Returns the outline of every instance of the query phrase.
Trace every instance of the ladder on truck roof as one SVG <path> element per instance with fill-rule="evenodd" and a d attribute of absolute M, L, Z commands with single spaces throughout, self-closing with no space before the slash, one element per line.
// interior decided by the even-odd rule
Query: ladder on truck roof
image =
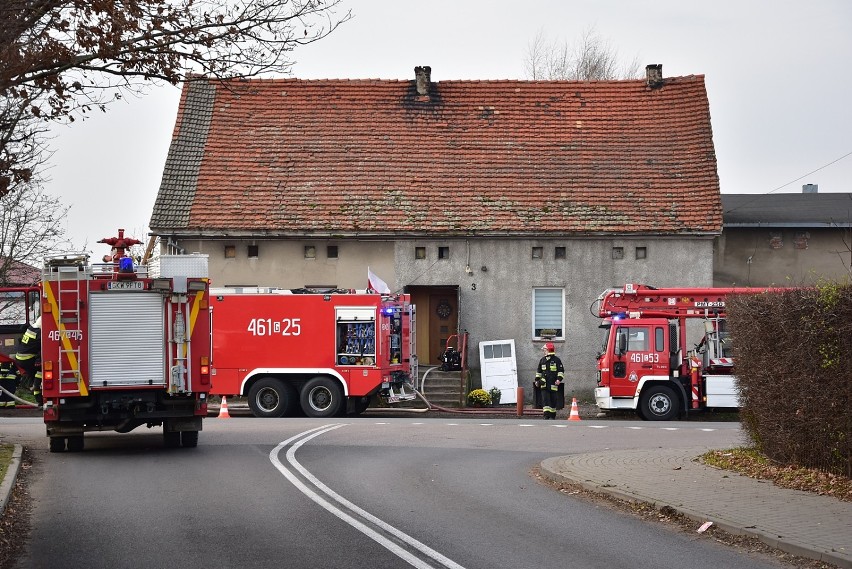
<path fill-rule="evenodd" d="M 83 352 L 81 348 L 83 333 L 81 326 L 81 282 L 86 280 L 85 291 L 88 291 L 88 282 L 91 278 L 91 270 L 88 264 L 88 254 L 74 254 L 49 258 L 45 262 L 43 273 L 43 281 L 57 283 L 51 293 L 54 297 L 59 336 L 59 352 L 57 376 L 60 393 L 76 393 L 82 391 L 80 386 L 82 378 L 80 371 L 82 364 L 81 360 Z"/>

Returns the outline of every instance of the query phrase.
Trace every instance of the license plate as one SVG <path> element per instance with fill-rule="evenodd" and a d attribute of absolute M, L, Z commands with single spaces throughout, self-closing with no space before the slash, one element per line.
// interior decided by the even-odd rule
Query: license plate
<path fill-rule="evenodd" d="M 111 281 L 107 283 L 107 290 L 144 290 L 144 283 L 141 281 Z"/>

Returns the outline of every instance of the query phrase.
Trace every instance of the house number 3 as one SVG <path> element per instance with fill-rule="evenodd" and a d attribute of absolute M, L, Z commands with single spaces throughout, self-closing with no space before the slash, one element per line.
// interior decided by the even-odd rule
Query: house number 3
<path fill-rule="evenodd" d="M 471 290 L 475 291 L 477 288 L 476 284 L 474 283 L 472 283 L 471 286 Z"/>

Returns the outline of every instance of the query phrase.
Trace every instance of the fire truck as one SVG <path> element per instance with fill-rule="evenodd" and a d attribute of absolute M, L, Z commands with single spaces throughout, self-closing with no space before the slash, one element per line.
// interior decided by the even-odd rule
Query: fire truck
<path fill-rule="evenodd" d="M 148 275 L 146 267 L 138 265 L 127 253 L 129 247 L 139 243 L 119 229 L 118 236 L 98 241 L 112 246 L 112 253 L 103 258 L 104 263 L 90 264 L 88 254 L 58 255 L 45 259 L 40 289 L 43 393 L 43 414 L 52 452 L 83 450 L 85 432 L 107 430 L 125 433 L 143 425 L 163 427 L 164 444 L 168 447 L 195 447 L 207 412 L 207 397 L 211 386 L 210 367 L 211 350 L 208 284 L 205 260 L 196 255 L 166 256 L 160 260 L 163 269 L 157 278 Z"/>
<path fill-rule="evenodd" d="M 386 295 L 364 291 L 256 288 L 211 289 L 213 341 L 212 381 L 214 395 L 246 397 L 252 413 L 258 417 L 283 417 L 301 411 L 311 418 L 363 413 L 374 394 L 391 404 L 416 398 L 412 378 L 418 377 L 415 344 L 415 308 L 407 294 Z"/>
<path fill-rule="evenodd" d="M 639 284 L 626 284 L 622 289 L 607 289 L 597 299 L 597 316 L 603 318 L 604 340 L 597 358 L 597 385 L 595 396 L 598 407 L 603 410 L 633 409 L 644 420 L 671 420 L 690 412 L 712 408 L 738 408 L 738 394 L 735 383 L 734 364 L 725 324 L 726 299 L 733 294 L 750 294 L 767 292 L 760 288 L 657 288 Z M 688 333 L 701 339 L 688 351 Z"/>

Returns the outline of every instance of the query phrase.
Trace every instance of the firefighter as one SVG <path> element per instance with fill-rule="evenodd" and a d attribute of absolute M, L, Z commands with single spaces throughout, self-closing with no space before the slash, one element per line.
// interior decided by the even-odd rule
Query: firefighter
<path fill-rule="evenodd" d="M 16 365 L 12 360 L 4 360 L 0 362 L 0 386 L 13 395 L 16 391 L 19 377 Z M 4 392 L 0 392 L 0 408 L 15 408 L 16 404 L 14 398 Z"/>
<path fill-rule="evenodd" d="M 42 405 L 42 397 L 41 393 L 42 385 L 41 360 L 41 345 L 40 341 L 41 329 L 41 317 L 39 316 L 34 323 L 29 325 L 21 338 L 18 351 L 13 357 L 18 368 L 24 372 L 26 384 L 31 384 L 32 392 L 38 404 Z"/>
<path fill-rule="evenodd" d="M 560 389 L 564 381 L 564 368 L 560 359 L 555 353 L 555 348 L 553 342 L 547 342 L 543 348 L 545 352 L 538 365 L 534 385 L 541 390 L 543 409 L 543 419 L 555 420 L 556 416 L 556 410 L 564 405 L 559 406 L 560 392 L 564 393 L 564 388 Z"/>

